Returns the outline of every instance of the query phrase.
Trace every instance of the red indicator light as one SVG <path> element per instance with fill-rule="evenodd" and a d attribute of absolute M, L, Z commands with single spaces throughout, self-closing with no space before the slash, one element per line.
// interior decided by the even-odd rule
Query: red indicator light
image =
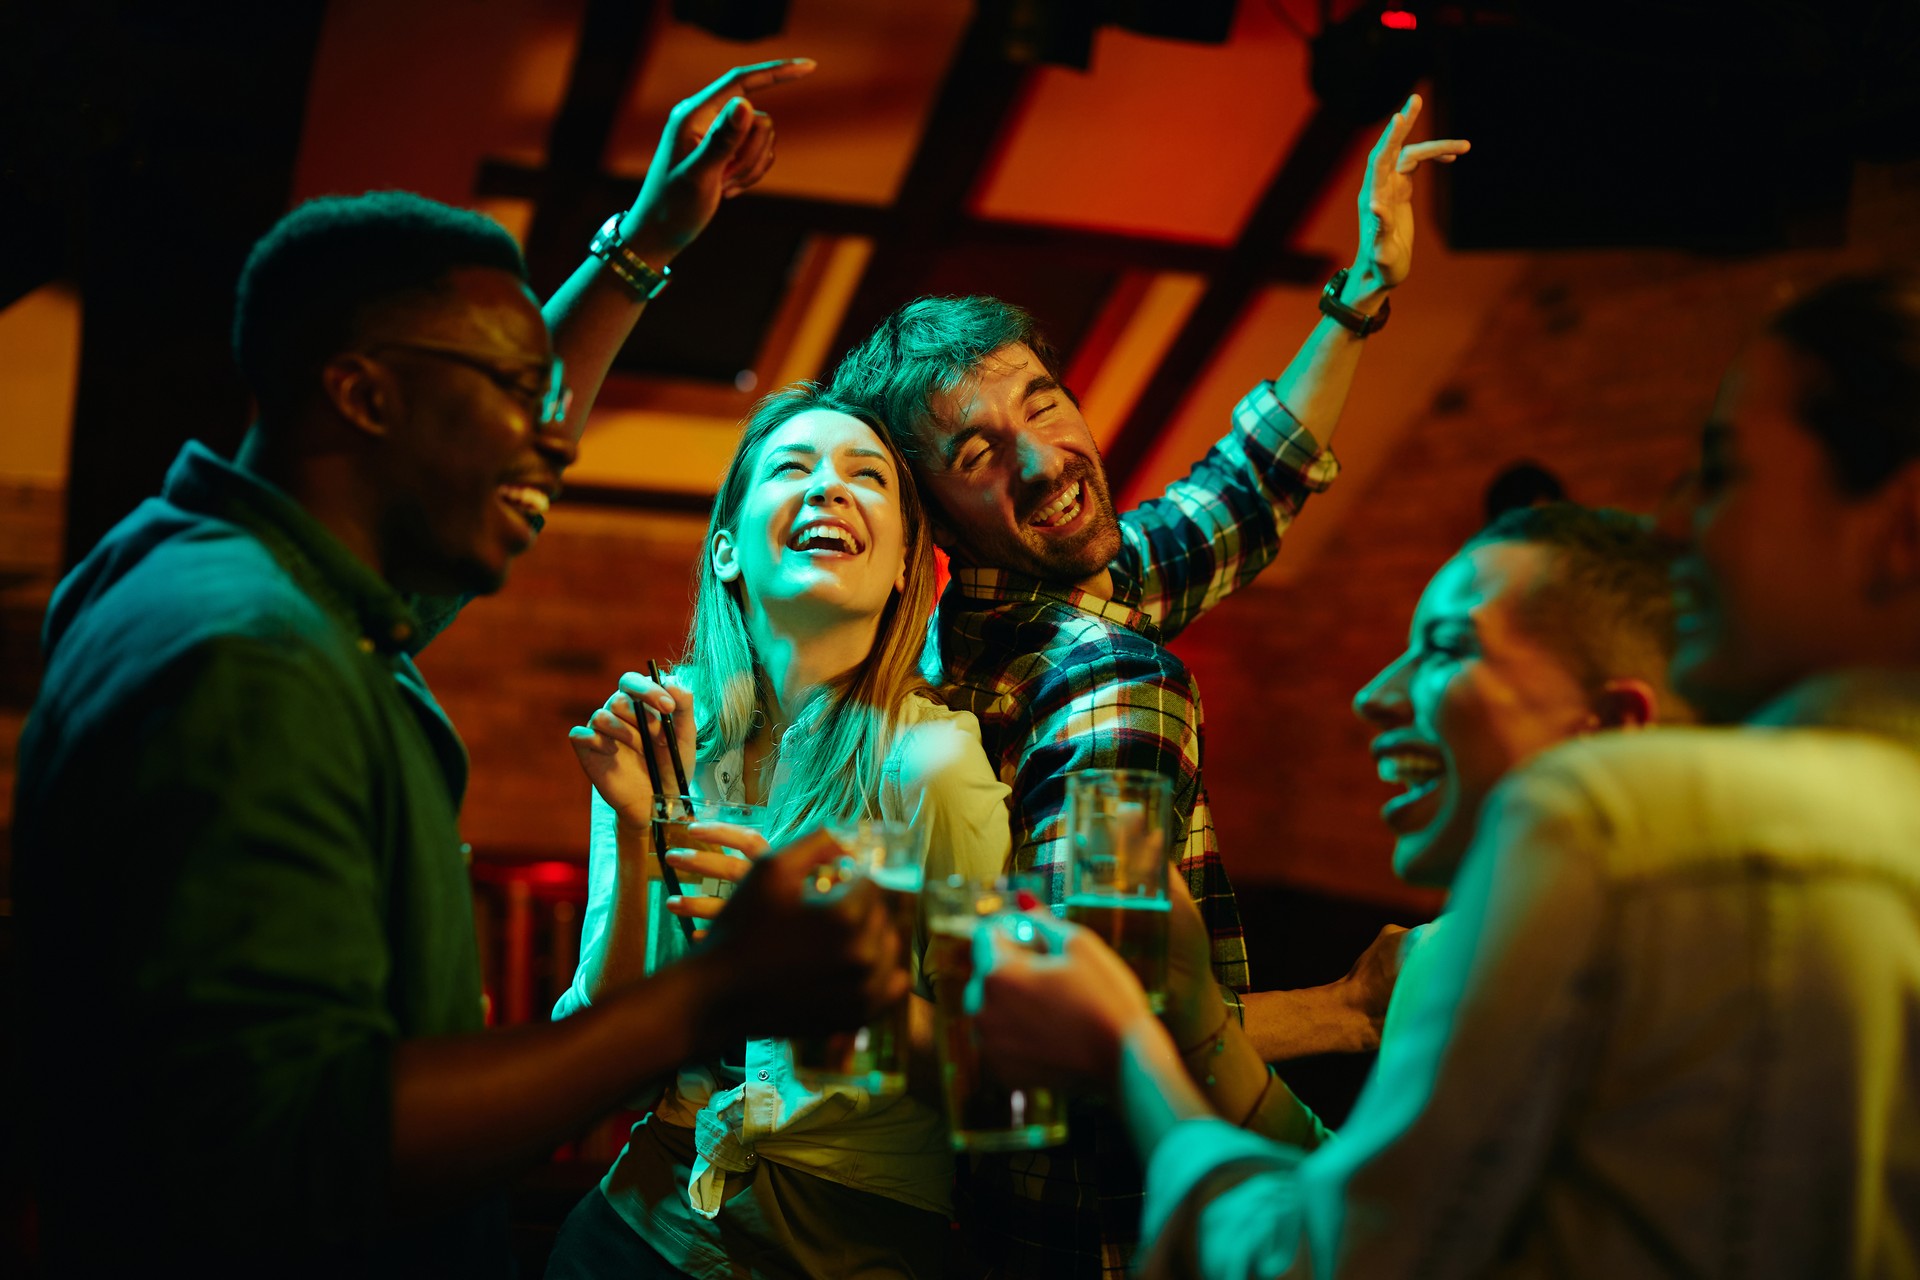
<path fill-rule="evenodd" d="M 1397 30 L 1416 30 L 1418 25 L 1417 15 L 1406 10 L 1391 9 L 1381 12 L 1380 21 L 1383 26 Z"/>

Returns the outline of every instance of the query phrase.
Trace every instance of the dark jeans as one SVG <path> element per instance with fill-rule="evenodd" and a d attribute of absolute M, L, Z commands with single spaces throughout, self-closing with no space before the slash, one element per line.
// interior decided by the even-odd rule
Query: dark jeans
<path fill-rule="evenodd" d="M 608 1277 L 619 1277 L 623 1280 L 689 1280 L 686 1274 L 668 1263 L 614 1210 L 598 1187 L 589 1191 L 567 1218 L 556 1238 L 545 1272 L 546 1280 L 604 1280 Z"/>

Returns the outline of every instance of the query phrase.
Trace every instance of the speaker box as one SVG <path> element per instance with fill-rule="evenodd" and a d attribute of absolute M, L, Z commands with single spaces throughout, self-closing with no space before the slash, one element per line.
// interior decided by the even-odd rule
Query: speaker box
<path fill-rule="evenodd" d="M 1586 6 L 1528 3 L 1435 7 L 1424 18 L 1433 30 L 1435 135 L 1469 138 L 1472 156 L 1436 174 L 1440 224 L 1452 247 L 1466 249 L 1662 246 L 1732 252 L 1838 243 L 1843 234 L 1858 130 L 1862 75 L 1914 75 L 1911 64 L 1879 70 L 1855 60 L 1863 33 L 1834 16 L 1841 9 L 1779 4 L 1708 5 L 1688 0 L 1627 4 L 1596 1 Z"/>

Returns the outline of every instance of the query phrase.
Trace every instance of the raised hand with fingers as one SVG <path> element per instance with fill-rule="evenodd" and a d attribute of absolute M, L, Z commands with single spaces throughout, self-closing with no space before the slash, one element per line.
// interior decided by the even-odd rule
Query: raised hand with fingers
<path fill-rule="evenodd" d="M 673 715 L 681 760 L 693 760 L 695 724 L 691 693 L 669 673 L 659 683 L 636 671 L 623 674 L 618 688 L 584 725 L 572 728 L 568 737 L 582 768 L 600 796 L 623 823 L 638 827 L 649 822 L 654 792 L 645 760 L 640 755 L 643 740 L 651 743 L 659 778 L 673 778 L 661 712 Z"/>
<path fill-rule="evenodd" d="M 1360 228 L 1359 249 L 1352 271 L 1376 289 L 1392 289 L 1402 283 L 1410 272 L 1415 226 L 1412 204 L 1414 172 L 1425 162 L 1450 163 L 1471 148 L 1467 140 L 1447 139 L 1411 143 L 1407 141 L 1424 106 L 1419 94 L 1412 94 L 1401 110 L 1393 115 L 1370 154 L 1358 199 Z"/>
<path fill-rule="evenodd" d="M 735 67 L 673 108 L 624 231 L 626 239 L 673 254 L 693 241 L 705 228 L 723 199 L 737 195 L 759 182 L 774 162 L 775 132 L 771 115 L 755 106 L 754 95 L 813 73 L 816 64 L 808 58 L 789 58 Z"/>

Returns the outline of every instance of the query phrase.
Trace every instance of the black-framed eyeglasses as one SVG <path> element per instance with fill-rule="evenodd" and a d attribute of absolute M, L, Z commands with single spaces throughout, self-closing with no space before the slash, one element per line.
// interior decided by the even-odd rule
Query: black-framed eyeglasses
<path fill-rule="evenodd" d="M 531 370 L 518 374 L 505 370 L 476 353 L 457 347 L 401 340 L 383 340 L 370 345 L 367 349 L 394 348 L 440 358 L 473 369 L 491 380 L 503 391 L 526 404 L 534 412 L 537 423 L 544 426 L 564 423 L 571 408 L 573 392 L 564 382 L 564 362 L 556 355 L 548 366 L 545 388 L 538 385 L 538 375 Z"/>

